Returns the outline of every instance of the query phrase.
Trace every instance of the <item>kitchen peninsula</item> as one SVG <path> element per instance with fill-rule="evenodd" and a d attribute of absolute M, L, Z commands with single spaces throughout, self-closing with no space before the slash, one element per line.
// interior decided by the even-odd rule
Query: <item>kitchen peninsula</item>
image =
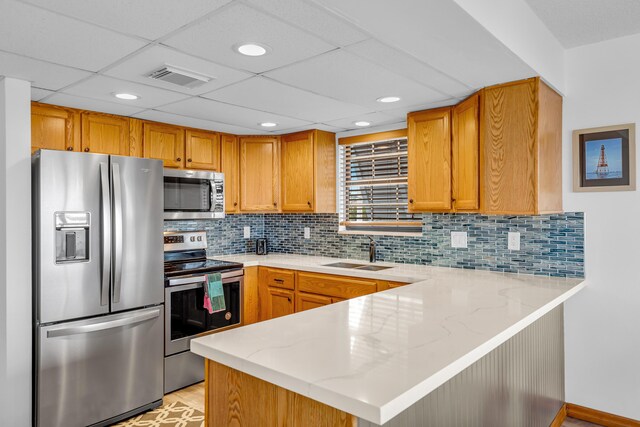
<path fill-rule="evenodd" d="M 549 425 L 562 405 L 564 392 L 563 303 L 586 285 L 584 279 L 553 278 L 402 264 L 377 263 L 391 268 L 377 272 L 328 267 L 328 263 L 353 260 L 281 254 L 258 257 L 240 255 L 227 257 L 248 267 L 289 269 L 297 274 L 307 272 L 405 282 L 410 284 L 193 340 L 191 350 L 207 359 L 206 388 L 206 418 L 209 426 L 238 425 L 363 425 L 448 425 L 447 420 L 472 420 L 467 425 L 520 425 L 519 420 L 527 419 L 534 425 Z"/>

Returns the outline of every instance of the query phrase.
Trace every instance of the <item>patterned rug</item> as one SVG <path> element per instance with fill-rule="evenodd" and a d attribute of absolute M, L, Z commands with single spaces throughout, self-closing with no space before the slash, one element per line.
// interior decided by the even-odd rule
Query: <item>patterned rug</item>
<path fill-rule="evenodd" d="M 179 401 L 166 405 L 164 405 L 153 410 L 137 416 L 115 425 L 113 427 L 204 427 L 204 413 Z"/>

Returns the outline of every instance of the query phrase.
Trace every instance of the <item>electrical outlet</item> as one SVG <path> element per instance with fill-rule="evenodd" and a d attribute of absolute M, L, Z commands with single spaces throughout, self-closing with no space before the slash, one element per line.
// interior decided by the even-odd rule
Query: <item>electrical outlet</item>
<path fill-rule="evenodd" d="M 520 233 L 518 232 L 509 232 L 508 235 L 508 249 L 511 250 L 519 251 L 520 249 Z"/>
<path fill-rule="evenodd" d="M 451 232 L 451 246 L 454 248 L 467 248 L 467 232 Z"/>
<path fill-rule="evenodd" d="M 250 238 L 251 234 L 250 226 L 244 226 L 244 238 L 246 239 Z"/>
<path fill-rule="evenodd" d="M 310 233 L 310 227 L 304 227 L 304 238 L 306 239 L 310 239 L 311 234 Z"/>

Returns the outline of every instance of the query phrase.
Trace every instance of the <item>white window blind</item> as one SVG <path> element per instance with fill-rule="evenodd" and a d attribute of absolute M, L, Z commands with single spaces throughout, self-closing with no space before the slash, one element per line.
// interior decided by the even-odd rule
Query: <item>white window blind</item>
<path fill-rule="evenodd" d="M 340 145 L 339 152 L 340 186 L 340 200 L 339 204 L 341 225 L 348 230 L 382 230 L 387 229 L 392 231 L 415 232 L 421 231 L 421 221 L 408 212 L 407 191 L 407 137 L 379 141 Z"/>

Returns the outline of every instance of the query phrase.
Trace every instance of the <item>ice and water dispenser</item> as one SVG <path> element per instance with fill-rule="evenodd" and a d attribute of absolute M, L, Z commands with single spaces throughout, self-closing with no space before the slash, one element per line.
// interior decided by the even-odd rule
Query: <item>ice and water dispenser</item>
<path fill-rule="evenodd" d="M 56 264 L 74 262 L 84 262 L 89 261 L 89 256 L 90 216 L 90 212 L 55 212 L 56 254 Z"/>

